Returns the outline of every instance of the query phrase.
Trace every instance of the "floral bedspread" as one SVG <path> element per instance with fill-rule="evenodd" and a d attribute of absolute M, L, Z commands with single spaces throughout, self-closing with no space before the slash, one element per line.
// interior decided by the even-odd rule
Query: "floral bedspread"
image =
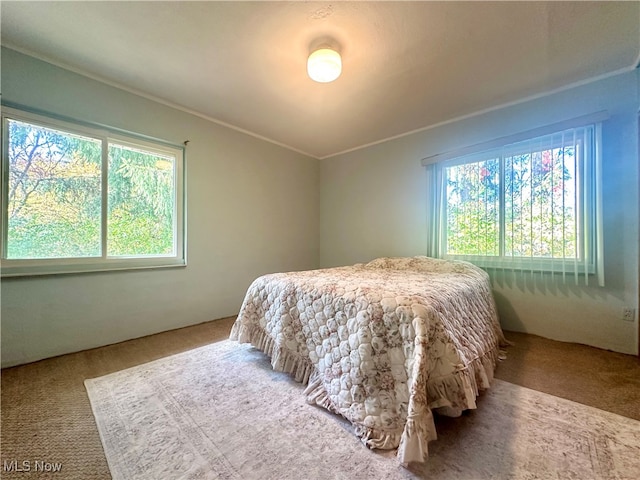
<path fill-rule="evenodd" d="M 308 401 L 322 406 L 348 419 L 363 442 L 371 448 L 397 449 L 400 462 L 425 461 L 428 455 L 428 442 L 436 438 L 432 409 L 454 417 L 466 409 L 475 409 L 478 391 L 489 387 L 504 337 L 499 324 L 487 273 L 466 262 L 441 260 L 425 257 L 406 258 L 380 258 L 366 264 L 310 271 L 270 274 L 256 279 L 249 288 L 229 338 L 243 343 L 249 342 L 269 355 L 274 369 L 291 373 L 298 381 L 308 384 L 305 391 Z"/>

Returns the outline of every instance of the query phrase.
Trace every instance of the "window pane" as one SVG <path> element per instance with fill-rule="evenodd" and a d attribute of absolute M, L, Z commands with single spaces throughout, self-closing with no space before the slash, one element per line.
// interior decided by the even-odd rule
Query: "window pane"
<path fill-rule="evenodd" d="M 101 144 L 99 140 L 63 132 L 15 120 L 7 119 L 8 143 L 8 200 L 7 259 L 34 259 L 100 256 Z"/>
<path fill-rule="evenodd" d="M 430 238 L 430 251 L 444 258 L 460 258 L 491 269 L 560 273 L 564 282 L 567 275 L 574 275 L 576 283 L 581 274 L 589 285 L 589 274 L 598 274 L 598 285 L 604 285 L 601 236 L 602 220 L 599 208 L 601 201 L 600 156 L 601 128 L 599 123 L 574 128 L 570 128 L 512 143 L 490 142 L 490 148 L 443 161 L 429 169 L 433 192 L 430 202 L 430 219 L 435 230 Z M 525 134 L 516 134 L 514 138 L 522 139 Z"/>
<path fill-rule="evenodd" d="M 528 153 L 505 157 L 505 255 L 515 257 L 558 258 L 575 258 L 578 251 L 576 243 L 576 166 L 574 147 L 544 148 L 545 140 L 532 147 Z"/>
<path fill-rule="evenodd" d="M 449 167 L 445 169 L 446 187 L 446 253 L 450 255 L 474 255 L 495 256 L 499 255 L 499 198 L 500 192 L 499 169 L 499 159 L 495 158 L 486 160 Z"/>
<path fill-rule="evenodd" d="M 113 256 L 174 255 L 176 251 L 174 226 L 175 222 L 175 177 L 176 161 L 174 157 L 121 145 L 109 144 L 109 152 L 107 254 Z"/>

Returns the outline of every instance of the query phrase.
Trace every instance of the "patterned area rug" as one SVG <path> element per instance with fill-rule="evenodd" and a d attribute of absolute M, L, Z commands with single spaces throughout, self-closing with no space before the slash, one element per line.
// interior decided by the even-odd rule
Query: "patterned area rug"
<path fill-rule="evenodd" d="M 640 470 L 640 422 L 497 380 L 491 388 L 478 398 L 478 410 L 467 412 L 458 418 L 436 417 L 438 440 L 429 444 L 430 459 L 425 463 L 402 468 L 392 452 L 372 452 L 353 435 L 347 422 L 315 406 L 306 404 L 302 387 L 287 375 L 274 372 L 266 356 L 252 347 L 227 340 L 85 382 L 113 479 L 407 479 L 411 478 L 446 479 L 638 479 Z"/>

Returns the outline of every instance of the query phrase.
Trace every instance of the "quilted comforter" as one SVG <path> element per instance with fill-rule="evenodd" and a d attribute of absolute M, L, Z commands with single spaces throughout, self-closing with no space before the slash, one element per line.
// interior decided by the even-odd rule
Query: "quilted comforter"
<path fill-rule="evenodd" d="M 479 390 L 489 387 L 504 338 L 499 323 L 487 273 L 466 262 L 441 260 L 425 257 L 406 258 L 380 258 L 366 264 L 309 271 L 271 274 L 256 279 L 249 288 L 229 337 L 242 343 L 249 342 L 269 355 L 273 369 L 290 373 L 299 381 L 308 384 L 305 392 L 308 400 L 348 419 L 363 442 L 371 448 L 397 449 L 400 462 L 425 461 L 428 455 L 428 442 L 437 438 L 431 411 L 457 416 L 465 409 L 473 409 Z"/>

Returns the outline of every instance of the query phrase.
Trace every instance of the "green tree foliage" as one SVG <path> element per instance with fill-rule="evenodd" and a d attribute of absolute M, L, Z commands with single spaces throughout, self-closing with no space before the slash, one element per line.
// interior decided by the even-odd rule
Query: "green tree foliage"
<path fill-rule="evenodd" d="M 32 126 L 26 123 L 10 120 L 8 124 L 9 142 L 8 225 L 7 258 L 44 258 L 96 256 L 100 254 L 100 201 L 101 193 L 100 170 L 100 142 L 89 138 L 69 135 L 55 130 Z"/>
<path fill-rule="evenodd" d="M 458 255 L 499 255 L 499 180 L 498 173 L 499 163 L 497 159 L 491 159 L 486 161 L 459 165 L 448 169 L 447 184 L 447 198 L 448 202 L 447 215 L 447 245 L 449 254 Z"/>
<path fill-rule="evenodd" d="M 502 157 L 503 173 L 501 177 L 501 156 L 486 160 L 453 166 L 446 169 L 447 233 L 447 253 L 454 255 L 500 256 L 500 197 L 502 188 L 504 197 L 504 255 L 510 257 L 570 258 L 577 256 L 577 247 L 575 237 L 576 184 L 574 148 L 564 147 L 511 155 Z"/>
<path fill-rule="evenodd" d="M 575 215 L 576 200 L 575 195 L 574 155 L 573 148 L 558 148 L 525 155 L 516 155 L 505 159 L 505 254 L 509 256 L 556 258 L 571 258 L 577 255 Z"/>
<path fill-rule="evenodd" d="M 8 123 L 9 155 L 7 257 L 17 259 L 86 257 L 101 256 L 102 144 L 100 140 L 66 133 L 10 119 Z M 107 253 L 111 256 L 129 256 L 173 254 L 174 245 L 174 159 L 119 145 L 109 145 L 107 243 Z"/>
<path fill-rule="evenodd" d="M 109 178 L 108 249 L 109 255 L 119 256 L 172 254 L 174 245 L 173 233 L 174 205 L 174 159 L 118 145 L 109 145 Z"/>

